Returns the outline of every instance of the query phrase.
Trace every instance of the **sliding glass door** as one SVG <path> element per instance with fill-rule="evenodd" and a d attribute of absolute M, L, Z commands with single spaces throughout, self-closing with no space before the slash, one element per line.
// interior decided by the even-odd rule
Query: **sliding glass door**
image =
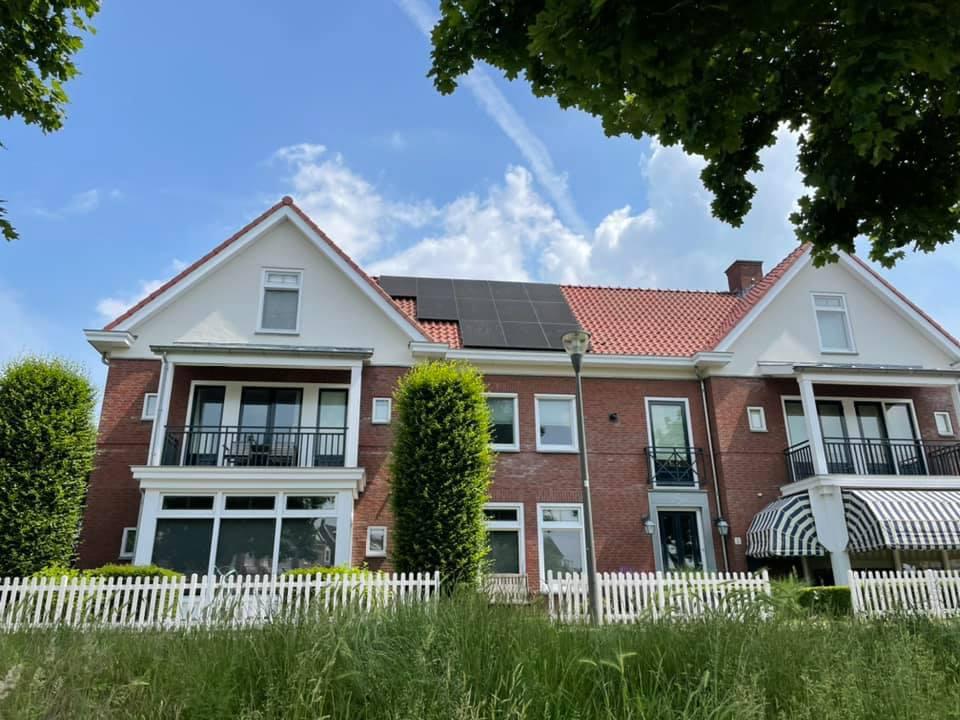
<path fill-rule="evenodd" d="M 234 464 L 261 466 L 292 466 L 297 464 L 300 444 L 300 415 L 302 400 L 302 389 L 295 388 L 244 387 L 241 394 L 240 415 L 240 427 L 234 449 Z"/>

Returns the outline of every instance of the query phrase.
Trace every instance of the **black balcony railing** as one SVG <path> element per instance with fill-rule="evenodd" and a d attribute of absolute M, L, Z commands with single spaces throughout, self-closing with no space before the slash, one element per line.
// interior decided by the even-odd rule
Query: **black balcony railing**
<path fill-rule="evenodd" d="M 703 453 L 701 448 L 691 447 L 646 447 L 645 451 L 647 462 L 649 482 L 658 486 L 691 487 L 701 485 L 702 481 L 700 473 L 703 466 Z"/>
<path fill-rule="evenodd" d="M 169 466 L 264 467 L 343 467 L 345 460 L 346 428 L 312 427 L 271 427 L 201 426 L 174 427 L 168 426 L 165 433 L 160 465 Z"/>
<path fill-rule="evenodd" d="M 955 441 L 934 441 L 914 439 L 867 439 L 823 438 L 828 474 L 877 475 L 951 475 L 960 476 L 960 444 Z M 815 475 L 812 450 L 807 441 L 790 447 L 784 451 L 789 479 L 796 482 Z"/>

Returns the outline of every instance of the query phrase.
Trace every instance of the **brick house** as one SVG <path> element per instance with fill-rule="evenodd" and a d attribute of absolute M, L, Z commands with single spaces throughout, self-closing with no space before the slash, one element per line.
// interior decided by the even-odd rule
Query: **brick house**
<path fill-rule="evenodd" d="M 759 262 L 735 261 L 727 271 L 728 291 L 667 291 L 410 277 L 369 277 L 287 197 L 104 328 L 85 333 L 109 365 L 98 441 L 80 547 L 82 567 L 123 559 L 201 573 L 272 573 L 299 566 L 350 563 L 389 568 L 390 519 L 386 465 L 391 443 L 391 396 L 397 379 L 413 364 L 440 357 L 469 361 L 485 373 L 493 417 L 497 464 L 488 515 L 494 571 L 538 586 L 546 570 L 579 570 L 585 562 L 572 370 L 559 337 L 580 326 L 593 336 L 583 367 L 584 407 L 599 571 L 697 568 L 742 571 L 762 565 L 843 580 L 849 567 L 939 566 L 960 563 L 960 392 L 960 344 L 855 256 L 818 270 L 801 246 L 765 275 Z"/>

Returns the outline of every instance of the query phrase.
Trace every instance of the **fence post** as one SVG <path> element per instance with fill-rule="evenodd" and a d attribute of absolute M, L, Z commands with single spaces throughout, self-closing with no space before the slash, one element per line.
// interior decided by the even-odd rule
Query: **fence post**
<path fill-rule="evenodd" d="M 848 579 L 848 584 L 851 597 L 851 607 L 854 617 L 860 616 L 863 611 L 863 607 L 861 595 L 861 588 L 857 571 L 852 570 L 849 574 Z"/>
<path fill-rule="evenodd" d="M 929 598 L 930 605 L 930 609 L 934 617 L 940 618 L 944 616 L 944 612 L 940 596 L 940 586 L 938 580 L 936 571 L 929 569 L 925 571 L 925 576 Z"/>

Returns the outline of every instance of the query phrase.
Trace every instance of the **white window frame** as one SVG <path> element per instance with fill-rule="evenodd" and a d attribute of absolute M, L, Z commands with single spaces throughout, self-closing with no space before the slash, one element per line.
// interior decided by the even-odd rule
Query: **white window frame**
<path fill-rule="evenodd" d="M 543 453 L 579 453 L 578 440 L 576 396 L 567 394 L 535 394 L 534 398 L 535 414 L 535 428 L 536 450 Z M 546 445 L 541 442 L 540 425 L 540 400 L 563 400 L 568 401 L 571 407 L 571 429 L 572 445 Z"/>
<path fill-rule="evenodd" d="M 751 432 L 768 432 L 764 407 L 760 406 L 748 406 L 747 409 L 748 427 Z M 757 413 L 759 417 L 759 423 L 755 428 L 752 418 L 754 413 Z"/>
<path fill-rule="evenodd" d="M 219 539 L 220 523 L 222 519 L 274 519 L 274 536 L 271 566 L 272 574 L 278 574 L 278 566 L 282 523 L 284 519 L 303 518 L 332 518 L 337 520 L 338 536 L 343 513 L 339 512 L 342 500 L 341 493 L 335 490 L 305 488 L 279 492 L 271 490 L 223 490 L 197 491 L 164 490 L 160 492 L 155 520 L 199 518 L 212 520 L 212 530 L 207 569 L 207 575 L 215 576 L 215 562 Z M 213 496 L 213 508 L 209 510 L 163 510 L 163 500 L 164 496 Z M 227 496 L 275 496 L 274 508 L 269 510 L 226 510 L 226 500 Z M 328 507 L 308 510 L 286 510 L 287 496 L 329 496 L 334 500 Z M 335 546 L 332 565 L 337 565 L 337 550 Z M 349 533 L 353 523 L 345 523 L 344 531 Z M 151 562 L 154 548 L 150 546 L 149 550 Z M 344 537 L 344 542 L 349 543 L 349 534 Z"/>
<path fill-rule="evenodd" d="M 954 429 L 951 414 L 946 411 L 938 411 L 934 413 L 935 425 L 939 436 L 946 437 L 954 437 Z"/>
<path fill-rule="evenodd" d="M 303 286 L 303 269 L 267 267 L 262 270 L 257 322 L 256 321 L 257 333 L 264 334 L 300 335 L 302 308 Z M 263 323 L 263 314 L 266 290 L 272 288 L 286 290 L 290 290 L 289 286 L 274 286 L 267 283 L 267 276 L 272 272 L 296 274 L 298 278 L 297 295 L 297 308 L 296 327 L 292 329 L 286 329 L 264 328 Z"/>
<path fill-rule="evenodd" d="M 697 454 L 694 450 L 696 446 L 693 432 L 692 419 L 689 399 L 685 397 L 645 397 L 645 405 L 647 432 L 648 447 L 655 448 L 651 418 L 651 403 L 682 403 L 684 407 L 684 412 L 690 452 L 691 464 L 693 469 L 694 483 L 688 486 L 681 486 L 680 490 L 687 488 L 700 488 L 701 468 L 700 468 Z M 654 488 L 657 484 L 654 478 Z M 669 487 L 673 489 L 674 485 Z"/>
<path fill-rule="evenodd" d="M 666 569 L 666 560 L 663 551 L 661 536 L 660 512 L 686 512 L 693 513 L 696 519 L 701 559 L 701 570 L 696 572 L 707 571 L 707 561 L 702 508 L 693 506 L 679 505 L 675 506 L 669 505 L 657 505 L 656 510 L 656 532 L 654 539 L 658 548 L 657 558 L 659 562 L 658 570 L 662 572 L 671 572 Z"/>
<path fill-rule="evenodd" d="M 820 351 L 827 354 L 857 354 L 856 344 L 853 332 L 848 305 L 845 294 L 833 292 L 812 292 L 811 298 Z M 818 312 L 829 312 L 842 314 L 850 344 L 849 348 L 840 348 L 826 347 L 823 340 L 818 316 Z M 840 298 L 843 308 L 823 308 L 816 305 L 817 298 Z"/>
<path fill-rule="evenodd" d="M 386 526 L 378 525 L 376 526 L 368 526 L 366 530 L 366 540 L 365 557 L 383 558 L 387 556 L 388 546 L 388 529 Z M 383 549 L 379 551 L 371 550 L 371 539 L 372 531 L 382 531 L 383 535 Z"/>
<path fill-rule="evenodd" d="M 388 397 L 375 397 L 372 399 L 371 412 L 371 424 L 378 425 L 387 425 L 391 423 L 392 415 L 392 398 Z M 377 410 L 378 404 L 385 404 L 387 409 L 386 412 L 386 419 L 377 419 Z"/>
<path fill-rule="evenodd" d="M 490 392 L 484 394 L 486 398 L 495 398 L 512 399 L 513 403 L 513 430 L 514 442 L 511 444 L 505 444 L 491 443 L 491 448 L 498 452 L 517 452 L 520 448 L 520 437 L 519 406 L 518 395 L 514 393 Z M 538 424 L 537 433 L 539 437 L 539 422 Z"/>
<path fill-rule="evenodd" d="M 580 529 L 581 545 L 581 566 L 586 570 L 585 528 L 582 503 L 545 502 L 537 504 L 538 550 L 538 560 L 540 581 L 541 587 L 546 588 L 546 577 L 544 563 L 543 543 L 544 539 L 544 529 Z M 543 510 L 549 508 L 574 508 L 579 510 L 580 521 L 576 523 L 568 522 L 553 522 L 545 523 L 543 519 Z"/>
<path fill-rule="evenodd" d="M 156 418 L 156 413 L 158 406 L 159 399 L 159 394 L 155 392 L 144 393 L 143 400 L 141 419 L 145 421 L 154 421 Z M 154 406 L 154 410 L 153 414 L 148 414 L 148 406 L 149 398 L 153 398 Z"/>
<path fill-rule="evenodd" d="M 847 396 L 817 395 L 814 400 L 840 402 L 844 412 L 844 425 L 847 432 L 846 437 L 852 440 L 862 439 L 854 405 L 859 402 L 874 402 L 884 404 L 908 404 L 909 411 L 914 431 L 917 435 L 916 440 L 922 444 L 923 440 L 921 429 L 912 398 L 870 397 L 853 397 Z M 797 444 L 789 435 L 789 427 L 786 410 L 786 402 L 791 401 L 802 402 L 802 398 L 798 395 L 781 395 L 781 408 L 786 436 L 790 447 Z"/>
<path fill-rule="evenodd" d="M 487 530 L 517 531 L 519 560 L 518 565 L 519 573 L 493 573 L 497 577 L 521 577 L 526 575 L 526 560 L 524 518 L 524 503 L 500 502 L 489 502 L 484 505 L 484 509 L 511 509 L 517 511 L 517 521 L 497 521 L 485 520 Z"/>
<path fill-rule="evenodd" d="M 136 533 L 137 529 L 136 527 L 124 527 L 122 531 L 121 543 L 120 550 L 118 554 L 118 559 L 132 559 L 135 554 Z M 134 536 L 133 544 L 127 549 L 128 543 L 128 539 L 131 534 Z"/>

